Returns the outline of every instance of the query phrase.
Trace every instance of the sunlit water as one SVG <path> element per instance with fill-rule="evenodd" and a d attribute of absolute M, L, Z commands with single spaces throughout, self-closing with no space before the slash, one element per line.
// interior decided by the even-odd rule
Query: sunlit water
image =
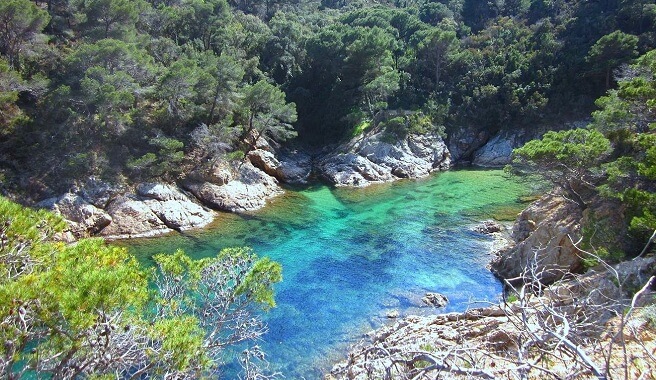
<path fill-rule="evenodd" d="M 131 249 L 144 261 L 154 254 L 181 248 L 194 257 L 210 256 L 227 246 L 251 246 L 262 256 L 268 256 L 282 264 L 284 281 L 276 286 L 277 307 L 266 315 L 270 331 L 259 344 L 268 354 L 272 367 L 280 371 L 289 379 L 320 379 L 336 360 L 344 358 L 347 346 L 361 339 L 365 333 L 387 322 L 386 313 L 397 309 L 402 315 L 443 311 L 460 311 L 481 302 L 497 300 L 502 289 L 500 284 L 486 268 L 489 258 L 490 238 L 471 231 L 471 226 L 485 219 L 513 216 L 521 207 L 521 197 L 529 193 L 527 186 L 506 178 L 501 171 L 460 170 L 442 173 L 420 181 L 404 181 L 361 189 L 333 189 L 321 185 L 289 192 L 275 200 L 263 210 L 245 215 L 222 214 L 210 229 L 168 237 L 129 242 Z M 421 297 L 428 291 L 446 294 L 451 303 L 443 310 L 421 307 Z"/>

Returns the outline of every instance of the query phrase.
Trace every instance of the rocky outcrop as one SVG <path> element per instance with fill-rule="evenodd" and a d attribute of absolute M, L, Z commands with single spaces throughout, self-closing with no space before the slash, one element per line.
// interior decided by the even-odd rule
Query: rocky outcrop
<path fill-rule="evenodd" d="M 422 302 L 427 305 L 432 307 L 441 308 L 447 305 L 449 301 L 448 302 L 448 298 L 444 295 L 439 293 L 429 292 L 428 293 L 427 292 L 423 298 L 422 296 Z"/>
<path fill-rule="evenodd" d="M 471 230 L 482 234 L 489 235 L 497 233 L 504 231 L 504 226 L 497 222 L 493 220 L 486 220 L 475 226 Z"/>
<path fill-rule="evenodd" d="M 58 198 L 51 198 L 43 201 L 36 205 L 39 207 L 48 209 L 64 217 L 69 223 L 70 231 L 77 236 L 83 236 L 98 233 L 112 222 L 113 218 L 104 210 L 92 204 L 82 196 L 74 193 L 67 193 Z"/>
<path fill-rule="evenodd" d="M 490 133 L 484 130 L 482 131 L 472 128 L 462 127 L 452 131 L 448 131 L 448 148 L 451 154 L 451 158 L 455 164 L 456 163 L 469 161 L 474 152 L 485 144 L 490 138 Z"/>
<path fill-rule="evenodd" d="M 257 149 L 248 153 L 248 158 L 253 165 L 281 182 L 291 184 L 307 184 L 312 172 L 312 160 L 309 154 L 298 151 L 282 151 L 276 154 L 268 150 L 262 149 Z"/>
<path fill-rule="evenodd" d="M 441 137 L 432 134 L 426 135 L 409 135 L 393 143 L 386 140 L 385 132 L 377 132 L 352 141 L 318 161 L 317 169 L 321 176 L 332 184 L 339 186 L 365 186 L 370 184 L 390 181 L 402 178 L 416 178 L 425 176 L 434 171 L 449 169 L 451 162 L 449 152 Z"/>
<path fill-rule="evenodd" d="M 510 163 L 512 158 L 512 151 L 516 148 L 523 146 L 528 141 L 539 138 L 546 132 L 550 130 L 556 130 L 582 128 L 589 124 L 588 119 L 555 125 L 534 126 L 509 130 L 503 130 L 493 134 L 485 130 L 473 127 L 462 127 L 449 132 L 448 147 L 454 163 L 470 163 L 477 166 L 486 167 L 501 167 Z"/>
<path fill-rule="evenodd" d="M 232 168 L 233 172 L 226 183 L 219 185 L 206 180 L 202 180 L 200 176 L 192 176 L 187 180 L 183 182 L 183 187 L 189 191 L 204 204 L 213 209 L 232 212 L 241 212 L 253 210 L 263 207 L 269 199 L 278 195 L 283 192 L 279 185 L 277 180 L 252 165 L 250 160 L 236 164 Z"/>
<path fill-rule="evenodd" d="M 485 167 L 500 167 L 508 164 L 511 162 L 513 149 L 517 148 L 525 144 L 527 141 L 526 137 L 522 134 L 518 133 L 499 133 L 491 139 L 483 146 L 474 152 L 472 162 L 473 165 Z"/>
<path fill-rule="evenodd" d="M 161 183 L 143 183 L 137 186 L 136 193 L 122 196 L 111 202 L 107 208 L 107 212 L 112 216 L 113 222 L 101 231 L 101 235 L 116 238 L 152 236 L 173 231 L 180 231 L 203 227 L 211 222 L 214 217 L 213 213 L 199 205 L 175 186 Z"/>
<path fill-rule="evenodd" d="M 542 295 L 526 293 L 515 302 L 463 312 L 428 316 L 408 316 L 367 334 L 367 339 L 353 346 L 345 360 L 335 365 L 325 379 L 332 380 L 406 379 L 428 379 L 443 378 L 453 379 L 523 377 L 529 378 L 552 377 L 565 377 L 579 370 L 577 378 L 592 378 L 595 370 L 609 378 L 619 377 L 624 378 L 625 370 L 637 378 L 642 374 L 655 372 L 656 366 L 652 354 L 656 348 L 656 333 L 648 315 L 635 310 L 623 319 L 619 317 L 628 306 L 634 292 L 646 285 L 656 269 L 656 258 L 650 257 L 620 264 L 613 269 L 587 273 L 571 280 L 558 282 L 545 290 Z M 653 302 L 653 293 L 648 291 L 635 298 L 638 306 Z M 538 362 L 550 363 L 547 370 L 529 364 Z M 609 358 L 612 365 L 603 368 Z"/>
<path fill-rule="evenodd" d="M 191 198 L 172 185 L 157 183 L 146 183 L 138 185 L 135 194 L 123 193 L 103 182 L 92 179 L 80 189 L 57 198 L 52 198 L 39 203 L 39 207 L 50 209 L 68 220 L 70 232 L 77 237 L 96 235 L 112 238 L 119 238 L 152 236 L 169 232 L 203 227 L 213 220 L 213 213 L 199 205 Z"/>
<path fill-rule="evenodd" d="M 561 278 L 567 273 L 580 272 L 583 268 L 583 258 L 580 251 L 573 243 L 579 240 L 581 233 L 580 221 L 582 217 L 581 209 L 577 204 L 561 196 L 548 194 L 534 202 L 519 215 L 513 227 L 511 235 L 511 245 L 500 251 L 491 264 L 492 271 L 499 277 L 505 279 L 516 279 L 523 277 L 530 279 L 536 279 L 546 284 L 551 283 Z"/>

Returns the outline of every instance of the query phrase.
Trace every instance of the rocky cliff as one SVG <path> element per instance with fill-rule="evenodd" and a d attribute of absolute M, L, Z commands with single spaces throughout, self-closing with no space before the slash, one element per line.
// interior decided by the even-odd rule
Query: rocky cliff
<path fill-rule="evenodd" d="M 97 235 L 115 238 L 142 237 L 202 227 L 213 221 L 213 212 L 199 205 L 195 199 L 174 186 L 160 183 L 143 183 L 137 186 L 134 192 L 127 192 L 93 179 L 82 187 L 57 198 L 48 199 L 40 203 L 40 207 L 49 209 L 61 215 L 69 221 L 70 233 L 75 237 Z"/>
<path fill-rule="evenodd" d="M 498 277 L 512 281 L 520 282 L 522 277 L 539 280 L 545 283 L 551 283 L 572 272 L 577 273 L 583 269 L 583 253 L 573 244 L 580 240 L 582 211 L 577 204 L 559 195 L 547 194 L 531 204 L 523 211 L 519 215 L 512 229 L 510 245 L 498 252 L 491 264 L 491 269 Z"/>
<path fill-rule="evenodd" d="M 396 141 L 389 141 L 382 130 L 375 133 L 360 136 L 341 146 L 335 151 L 320 159 L 316 168 L 322 178 L 332 184 L 339 186 L 356 186 L 360 187 L 375 183 L 392 181 L 401 178 L 417 178 L 425 176 L 435 171 L 448 169 L 451 165 L 450 154 L 442 138 L 436 134 L 416 135 L 410 134 Z"/>

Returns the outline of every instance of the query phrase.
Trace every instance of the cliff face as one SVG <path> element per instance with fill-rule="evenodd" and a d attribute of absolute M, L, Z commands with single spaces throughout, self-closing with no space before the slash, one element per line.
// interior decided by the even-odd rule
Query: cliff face
<path fill-rule="evenodd" d="M 339 186 L 366 186 L 372 183 L 388 182 L 401 178 L 417 178 L 425 176 L 434 171 L 449 169 L 451 163 L 450 154 L 442 138 L 435 134 L 419 135 L 409 135 L 395 142 L 388 142 L 383 131 L 359 137 L 340 147 L 334 152 L 320 159 L 317 166 L 317 170 L 323 178 L 332 184 Z"/>
<path fill-rule="evenodd" d="M 520 213 L 513 227 L 510 244 L 499 252 L 491 264 L 491 269 L 498 277 L 512 281 L 521 282 L 519 277 L 527 277 L 546 283 L 552 283 L 568 273 L 579 273 L 583 268 L 583 262 L 584 256 L 574 244 L 581 237 L 581 225 L 582 211 L 578 205 L 558 195 L 547 194 L 536 201 Z"/>

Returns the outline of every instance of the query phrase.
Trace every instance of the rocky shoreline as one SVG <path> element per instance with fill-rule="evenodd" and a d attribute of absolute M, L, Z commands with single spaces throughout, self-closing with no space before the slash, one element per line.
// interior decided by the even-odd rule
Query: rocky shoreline
<path fill-rule="evenodd" d="M 656 349 L 656 335 L 649 315 L 639 310 L 640 306 L 649 304 L 655 289 L 656 257 L 640 258 L 613 266 L 601 265 L 580 274 L 586 254 L 573 243 L 581 234 L 580 224 L 585 215 L 572 209 L 570 202 L 556 194 L 546 194 L 518 215 L 504 246 L 494 251 L 490 264 L 492 271 L 508 285 L 509 293 L 499 305 L 473 309 L 458 313 L 427 315 L 409 315 L 399 319 L 390 318 L 388 323 L 366 335 L 364 339 L 350 348 L 348 354 L 325 375 L 324 380 L 471 378 L 490 378 L 511 377 L 530 373 L 565 378 L 578 370 L 579 378 L 592 376 L 608 362 L 610 373 L 621 377 L 625 369 L 632 373 L 653 373 L 656 369 L 652 354 Z M 487 220 L 471 229 L 476 232 L 490 234 L 496 238 L 494 248 L 503 237 L 503 227 Z M 544 359 L 551 363 L 546 369 L 536 364 Z M 523 284 L 530 284 L 533 291 L 524 291 Z"/>
<path fill-rule="evenodd" d="M 268 200 L 283 193 L 282 184 L 303 185 L 318 179 L 335 186 L 363 187 L 375 183 L 387 182 L 405 178 L 420 178 L 437 171 L 448 170 L 456 161 L 452 156 L 451 150 L 458 151 L 457 160 L 479 157 L 474 164 L 488 167 L 501 166 L 509 162 L 512 149 L 524 139 L 513 135 L 499 135 L 483 144 L 481 138 L 452 139 L 448 144 L 437 134 L 408 135 L 393 142 L 381 130 L 373 130 L 325 152 L 311 154 L 301 149 L 293 149 L 260 139 L 256 147 L 241 161 L 229 163 L 217 163 L 202 171 L 198 170 L 188 173 L 177 184 L 161 183 L 141 183 L 128 190 L 93 178 L 64 194 L 41 201 L 36 206 L 54 211 L 69 221 L 70 228 L 65 239 L 70 240 L 86 236 L 100 236 L 110 239 L 148 237 L 203 227 L 212 222 L 216 212 L 248 212 L 264 207 Z M 468 142 L 474 148 L 466 158 L 462 150 Z M 499 143 L 507 148 L 498 150 Z"/>

